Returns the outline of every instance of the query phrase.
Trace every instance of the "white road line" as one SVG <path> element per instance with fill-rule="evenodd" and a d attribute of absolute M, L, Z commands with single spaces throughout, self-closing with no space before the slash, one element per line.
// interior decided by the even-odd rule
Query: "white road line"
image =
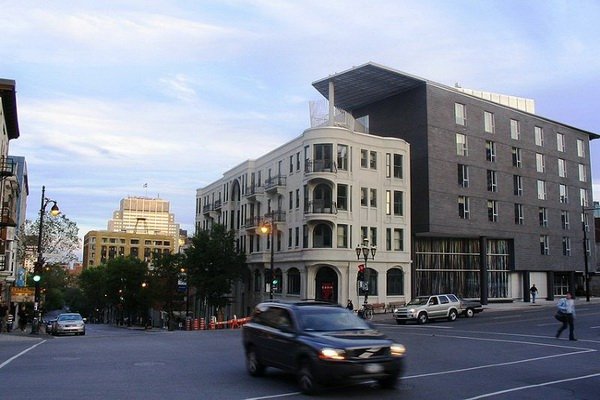
<path fill-rule="evenodd" d="M 565 379 L 546 382 L 538 384 L 517 387 L 500 391 L 488 393 L 473 397 L 465 399 L 463 400 L 476 400 L 499 395 L 513 392 L 546 386 L 567 382 L 598 377 L 600 377 L 600 373 L 599 373 Z"/>
<path fill-rule="evenodd" d="M 302 393 L 300 392 L 289 392 L 291 393 L 286 393 L 271 395 L 258 397 L 246 398 L 242 400 L 254 400 L 271 399 L 276 398 L 294 396 L 299 395 Z"/>
<path fill-rule="evenodd" d="M 23 355 L 31 350 L 47 341 L 48 340 L 44 340 L 24 350 L 18 354 L 10 358 L 1 364 L 0 365 L 0 370 L 14 360 Z"/>

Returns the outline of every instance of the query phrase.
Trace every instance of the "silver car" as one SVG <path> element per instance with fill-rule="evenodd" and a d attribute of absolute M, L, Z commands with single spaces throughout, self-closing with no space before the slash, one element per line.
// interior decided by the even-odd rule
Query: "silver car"
<path fill-rule="evenodd" d="M 81 335 L 85 335 L 85 321 L 79 313 L 63 313 L 58 315 L 57 319 L 54 322 L 52 328 L 52 335 L 69 334 Z"/>

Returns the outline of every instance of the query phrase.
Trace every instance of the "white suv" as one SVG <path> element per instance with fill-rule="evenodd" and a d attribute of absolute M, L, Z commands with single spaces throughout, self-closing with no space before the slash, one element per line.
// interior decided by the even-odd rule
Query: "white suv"
<path fill-rule="evenodd" d="M 398 324 L 403 324 L 409 321 L 416 321 L 420 324 L 424 324 L 430 319 L 438 319 L 443 318 L 452 321 L 456 320 L 461 311 L 461 303 L 457 296 L 453 294 L 442 294 L 438 295 L 424 296 L 417 297 L 409 302 L 405 306 L 394 309 L 393 316 Z"/>

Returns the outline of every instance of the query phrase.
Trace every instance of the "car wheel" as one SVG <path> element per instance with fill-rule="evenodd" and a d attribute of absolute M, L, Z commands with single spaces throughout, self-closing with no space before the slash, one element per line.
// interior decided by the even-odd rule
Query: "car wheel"
<path fill-rule="evenodd" d="M 404 320 L 398 320 L 397 318 L 396 323 L 399 325 L 403 325 L 407 322 Z"/>
<path fill-rule="evenodd" d="M 456 310 L 452 309 L 449 313 L 448 318 L 449 321 L 454 321 L 456 320 L 458 315 Z"/>
<path fill-rule="evenodd" d="M 396 387 L 398 380 L 398 375 L 395 374 L 378 380 L 379 385 L 384 389 L 393 389 Z"/>
<path fill-rule="evenodd" d="M 265 370 L 265 366 L 258 360 L 258 357 L 254 348 L 250 347 L 246 353 L 246 366 L 248 373 L 252 376 L 262 376 Z"/>
<path fill-rule="evenodd" d="M 428 319 L 427 313 L 423 312 L 419 314 L 417 322 L 419 323 L 417 324 L 423 324 L 427 323 Z"/>
<path fill-rule="evenodd" d="M 465 316 L 468 318 L 470 318 L 474 317 L 475 313 L 473 309 L 471 308 L 467 308 L 465 312 Z"/>
<path fill-rule="evenodd" d="M 297 377 L 298 377 L 298 382 L 301 392 L 308 395 L 314 394 L 319 391 L 320 387 L 313 374 L 310 362 L 307 358 L 301 361 L 300 366 Z"/>

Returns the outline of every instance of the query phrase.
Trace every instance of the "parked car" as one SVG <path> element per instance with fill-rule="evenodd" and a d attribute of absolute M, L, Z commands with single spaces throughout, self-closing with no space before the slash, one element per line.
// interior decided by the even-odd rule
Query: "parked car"
<path fill-rule="evenodd" d="M 63 313 L 58 315 L 52 326 L 52 335 L 68 334 L 72 333 L 76 335 L 85 335 L 85 321 L 79 313 Z"/>
<path fill-rule="evenodd" d="M 470 318 L 474 317 L 476 313 L 479 313 L 483 311 L 483 307 L 479 300 L 470 300 L 460 299 L 460 303 L 461 315 L 466 316 L 464 317 Z"/>
<path fill-rule="evenodd" d="M 441 295 L 421 296 L 417 297 L 409 302 L 405 306 L 396 308 L 393 312 L 393 316 L 398 324 L 403 324 L 409 321 L 415 321 L 420 324 L 424 324 L 433 319 L 446 319 L 450 321 L 456 320 L 461 311 L 460 301 L 456 295 L 452 294 L 439 294 Z"/>
<path fill-rule="evenodd" d="M 274 367 L 296 374 L 301 391 L 307 394 L 318 392 L 322 385 L 333 383 L 345 383 L 364 380 L 376 380 L 383 388 L 394 388 L 404 369 L 405 347 L 389 339 L 375 329 L 366 321 L 357 317 L 354 313 L 340 306 L 328 303 L 299 301 L 294 303 L 267 302 L 257 305 L 249 322 L 243 326 L 242 333 L 247 369 L 250 375 L 255 376 L 263 375 L 266 367 Z"/>
<path fill-rule="evenodd" d="M 46 333 L 51 334 L 53 325 L 56 320 L 56 318 L 44 318 L 43 321 Z"/>

